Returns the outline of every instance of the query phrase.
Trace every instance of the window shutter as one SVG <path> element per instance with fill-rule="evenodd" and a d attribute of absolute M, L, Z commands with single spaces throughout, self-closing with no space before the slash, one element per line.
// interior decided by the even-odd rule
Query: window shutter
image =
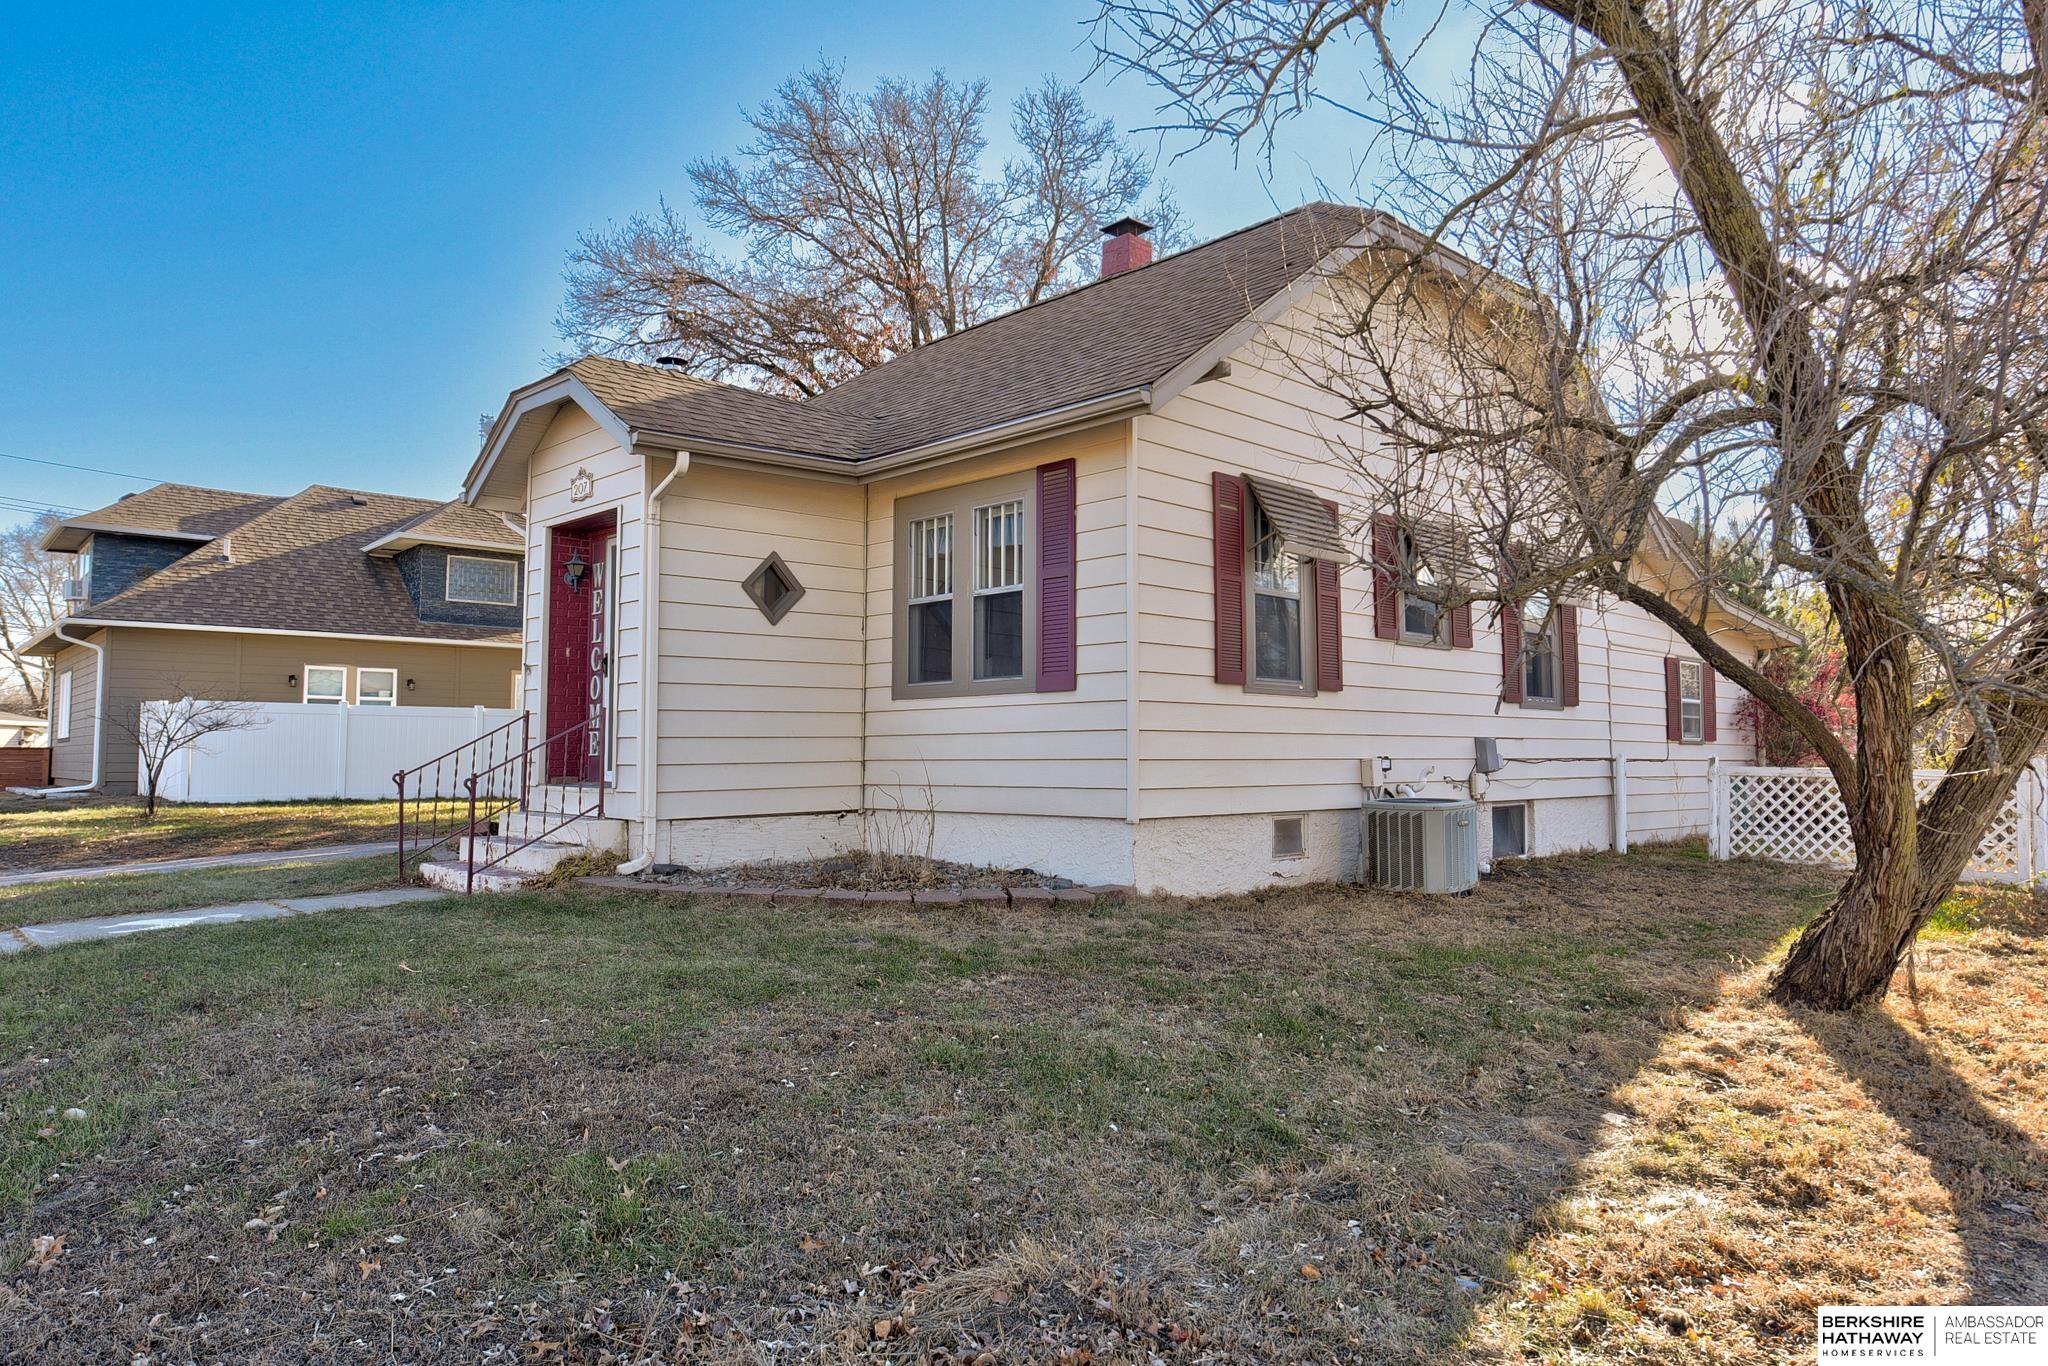
<path fill-rule="evenodd" d="M 1666 739 L 1672 742 L 1682 742 L 1682 729 L 1680 700 L 1679 659 L 1667 656 L 1665 660 L 1666 714 Z"/>
<path fill-rule="evenodd" d="M 1036 471 L 1038 553 L 1037 562 L 1038 659 L 1035 689 L 1040 692 L 1072 691 L 1077 687 L 1076 614 L 1076 463 L 1069 459 L 1039 466 Z"/>
<path fill-rule="evenodd" d="M 1315 685 L 1319 692 L 1341 691 L 1343 687 L 1343 634 L 1341 600 L 1341 563 L 1320 558 L 1313 561 L 1315 592 L 1315 642 L 1316 654 Z M 1336 503 L 1325 500 L 1323 504 L 1334 524 L 1339 519 Z"/>
<path fill-rule="evenodd" d="M 1499 609 L 1501 632 L 1502 698 L 1505 703 L 1520 704 L 1523 699 L 1522 640 L 1522 626 L 1518 604 L 1503 600 Z"/>
<path fill-rule="evenodd" d="M 1215 680 L 1220 683 L 1243 685 L 1246 680 L 1246 657 L 1244 625 L 1245 548 L 1244 533 L 1244 481 L 1238 476 L 1219 472 L 1212 474 L 1213 518 Z"/>
<path fill-rule="evenodd" d="M 1399 589 L 1397 580 L 1399 568 L 1399 524 L 1393 516 L 1382 514 L 1374 516 L 1372 541 L 1375 621 L 1375 634 L 1378 639 L 1399 639 Z"/>
<path fill-rule="evenodd" d="M 1570 605 L 1561 605 L 1556 608 L 1558 619 L 1559 687 L 1559 701 L 1561 707 L 1574 707 L 1580 704 L 1580 658 L 1577 607 Z"/>
<path fill-rule="evenodd" d="M 1472 607 L 1469 601 L 1460 603 L 1452 608 L 1450 624 L 1451 645 L 1455 648 L 1469 648 L 1473 647 Z"/>
<path fill-rule="evenodd" d="M 1703 722 L 1702 727 L 1703 742 L 1714 742 L 1717 738 L 1715 671 L 1702 661 L 1701 673 Z"/>

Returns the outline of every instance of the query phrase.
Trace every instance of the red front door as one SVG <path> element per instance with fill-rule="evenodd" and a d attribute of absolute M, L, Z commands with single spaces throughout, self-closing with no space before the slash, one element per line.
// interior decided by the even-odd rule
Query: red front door
<path fill-rule="evenodd" d="M 547 781 L 602 782 L 607 761 L 612 595 L 610 552 L 615 527 L 608 523 L 551 528 L 549 573 L 548 665 L 546 697 L 546 732 L 554 738 L 548 749 Z"/>

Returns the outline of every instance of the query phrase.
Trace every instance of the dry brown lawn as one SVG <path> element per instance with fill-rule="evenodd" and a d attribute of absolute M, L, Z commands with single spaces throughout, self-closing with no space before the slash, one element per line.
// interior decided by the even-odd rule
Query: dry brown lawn
<path fill-rule="evenodd" d="M 219 806 L 164 803 L 154 821 L 143 821 L 138 798 L 93 796 L 40 800 L 0 793 L 0 872 L 27 871 L 394 840 L 398 808 L 396 801 L 255 803 Z"/>
<path fill-rule="evenodd" d="M 1917 993 L 1855 1018 L 1786 1014 L 1759 997 L 1760 966 L 1828 893 L 1813 872 L 1710 863 L 1677 849 L 1516 865 L 1467 899 L 1422 902 L 1336 887 L 1197 902 L 1149 899 L 1076 911 L 889 907 L 782 908 L 571 890 L 171 934 L 0 961 L 0 1357 L 283 1360 L 602 1359 L 1006 1361 L 1811 1360 L 1812 1306 L 1832 1301 L 2048 1301 L 2048 966 L 2043 902 L 2014 895 L 1962 898 L 1916 956 Z"/>

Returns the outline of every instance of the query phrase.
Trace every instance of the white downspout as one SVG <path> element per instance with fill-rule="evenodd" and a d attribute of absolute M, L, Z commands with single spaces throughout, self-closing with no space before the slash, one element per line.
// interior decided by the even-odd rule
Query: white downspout
<path fill-rule="evenodd" d="M 678 450 L 673 467 L 647 494 L 642 517 L 641 601 L 639 718 L 636 760 L 643 839 L 643 854 L 618 866 L 620 875 L 634 875 L 654 864 L 658 805 L 657 777 L 659 698 L 659 623 L 661 499 L 673 481 L 689 467 L 689 453 Z"/>
<path fill-rule="evenodd" d="M 1624 854 L 1629 853 L 1629 831 L 1630 823 L 1627 769 L 1629 760 L 1627 755 L 1615 754 L 1611 756 L 1612 774 L 1612 840 L 1614 852 Z"/>
<path fill-rule="evenodd" d="M 100 786 L 102 775 L 102 755 L 104 747 L 106 719 L 104 697 L 107 668 L 104 647 L 99 644 L 65 634 L 64 626 L 60 623 L 53 628 L 54 637 L 67 643 L 82 646 L 94 652 L 96 657 L 94 704 L 94 732 L 91 754 L 91 776 L 85 784 L 39 789 L 44 795 L 59 795 L 96 790 Z M 54 745 L 54 717 L 52 721 L 52 745 Z"/>

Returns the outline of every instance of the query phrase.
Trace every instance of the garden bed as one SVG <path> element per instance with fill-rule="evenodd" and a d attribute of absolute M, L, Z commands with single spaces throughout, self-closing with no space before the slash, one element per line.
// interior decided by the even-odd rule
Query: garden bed
<path fill-rule="evenodd" d="M 851 902 L 959 904 L 972 902 L 1011 903 L 1091 903 L 1097 899 L 1128 896 L 1132 889 L 1122 886 L 1089 886 L 1031 869 L 1000 869 L 927 858 L 856 854 L 817 859 L 740 865 L 717 869 L 695 869 L 684 865 L 658 864 L 638 878 L 595 878 L 583 880 L 607 888 L 771 899 Z"/>

